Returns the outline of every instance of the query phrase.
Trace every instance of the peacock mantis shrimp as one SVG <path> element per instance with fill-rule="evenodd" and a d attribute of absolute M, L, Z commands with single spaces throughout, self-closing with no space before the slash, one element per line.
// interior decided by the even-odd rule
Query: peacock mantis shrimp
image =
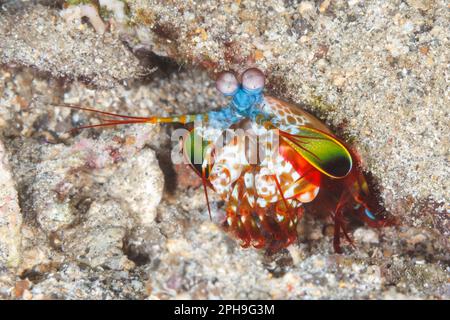
<path fill-rule="evenodd" d="M 100 124 L 84 126 L 77 129 L 133 124 L 182 123 L 187 129 L 181 136 L 181 149 L 184 159 L 202 180 L 209 213 L 208 189 L 216 192 L 225 203 L 226 217 L 222 223 L 225 230 L 239 238 L 243 247 L 251 246 L 276 251 L 289 245 L 297 239 L 297 225 L 304 213 L 306 203 L 330 215 L 334 223 L 334 236 L 333 245 L 336 252 L 341 253 L 341 237 L 353 244 L 346 228 L 346 221 L 351 215 L 373 227 L 381 227 L 394 224 L 394 219 L 386 215 L 376 198 L 370 191 L 361 168 L 358 154 L 333 134 L 328 127 L 312 115 L 296 106 L 271 96 L 263 94 L 265 79 L 263 72 L 256 68 L 250 68 L 237 76 L 232 72 L 222 72 L 215 81 L 218 91 L 230 98 L 230 102 L 220 109 L 198 114 L 178 115 L 167 117 L 135 117 L 80 107 L 71 107 L 113 118 Z"/>

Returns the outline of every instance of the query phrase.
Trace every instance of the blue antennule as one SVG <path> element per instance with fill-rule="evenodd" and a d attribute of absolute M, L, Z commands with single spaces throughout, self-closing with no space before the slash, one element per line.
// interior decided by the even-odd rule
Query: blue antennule
<path fill-rule="evenodd" d="M 238 113 L 239 113 L 243 116 L 249 116 L 251 110 L 254 105 L 260 103 L 262 100 L 262 90 L 256 91 L 257 92 L 248 91 L 242 87 L 234 94 L 232 102 Z"/>

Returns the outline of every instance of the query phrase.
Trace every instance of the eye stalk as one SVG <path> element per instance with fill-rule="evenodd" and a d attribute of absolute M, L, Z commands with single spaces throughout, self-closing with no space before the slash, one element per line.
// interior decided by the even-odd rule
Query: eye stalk
<path fill-rule="evenodd" d="M 239 84 L 237 79 L 233 72 L 222 72 L 218 77 L 216 81 L 216 87 L 220 92 L 226 96 L 231 96 L 235 94 L 239 88 Z"/>
<path fill-rule="evenodd" d="M 242 74 L 242 87 L 247 91 L 253 93 L 258 93 L 262 91 L 264 87 L 265 79 L 265 77 L 262 71 L 256 68 L 251 68 L 247 70 Z"/>

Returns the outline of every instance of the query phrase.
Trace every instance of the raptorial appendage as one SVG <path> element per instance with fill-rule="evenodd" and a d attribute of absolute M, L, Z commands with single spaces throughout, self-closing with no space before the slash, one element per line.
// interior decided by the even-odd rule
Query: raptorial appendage
<path fill-rule="evenodd" d="M 226 220 L 222 223 L 225 229 L 242 240 L 241 246 L 246 247 L 251 245 L 258 248 L 266 247 L 270 250 L 275 251 L 292 243 L 297 237 L 296 227 L 303 214 L 302 203 L 312 202 L 320 190 L 320 174 L 307 162 L 297 157 L 292 162 L 288 160 L 289 146 L 284 142 L 280 147 L 276 138 L 276 143 L 267 137 L 272 137 L 265 128 L 256 128 L 259 133 L 254 139 L 265 141 L 263 144 L 259 143 L 257 148 L 251 148 L 252 144 L 245 144 L 245 137 L 236 137 L 220 148 L 217 148 L 213 159 L 209 159 L 211 166 L 207 179 L 211 187 L 225 201 Z M 263 158 L 257 158 L 252 154 L 255 150 L 262 154 Z M 260 160 L 252 163 L 251 159 Z"/>

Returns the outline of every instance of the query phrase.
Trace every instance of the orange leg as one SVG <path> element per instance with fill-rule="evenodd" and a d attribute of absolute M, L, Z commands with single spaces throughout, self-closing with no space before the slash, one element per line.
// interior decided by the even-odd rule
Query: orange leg
<path fill-rule="evenodd" d="M 353 241 L 348 234 L 345 226 L 344 215 L 344 209 L 346 202 L 350 199 L 350 195 L 346 192 L 342 192 L 341 196 L 337 206 L 335 210 L 334 219 L 334 234 L 333 245 L 335 252 L 341 254 L 342 250 L 340 244 L 341 236 L 341 232 L 350 244 L 354 247 Z"/>

